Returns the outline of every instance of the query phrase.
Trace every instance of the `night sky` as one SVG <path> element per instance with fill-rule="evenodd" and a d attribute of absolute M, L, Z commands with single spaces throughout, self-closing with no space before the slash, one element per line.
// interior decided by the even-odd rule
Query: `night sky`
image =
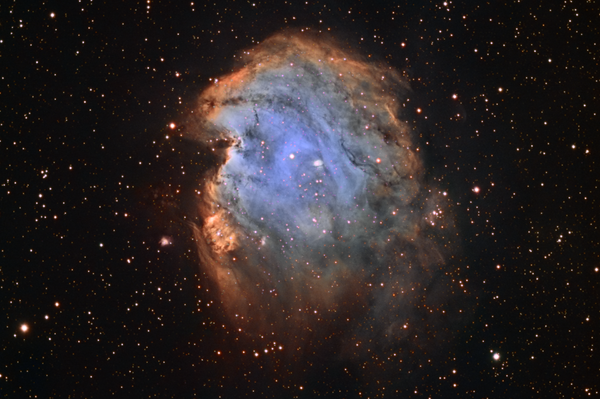
<path fill-rule="evenodd" d="M 600 395 L 600 361 L 595 353 L 600 327 L 600 233 L 597 224 L 600 170 L 598 166 L 599 6 L 593 1 L 431 2 L 355 1 L 228 1 L 214 2 L 120 1 L 8 1 L 0 5 L 0 144 L 3 165 L 0 182 L 0 306 L 5 316 L 0 343 L 0 394 L 12 398 L 398 398 L 575 398 Z M 324 188 L 304 195 L 311 184 Z M 378 139 L 383 145 L 367 150 Z"/>

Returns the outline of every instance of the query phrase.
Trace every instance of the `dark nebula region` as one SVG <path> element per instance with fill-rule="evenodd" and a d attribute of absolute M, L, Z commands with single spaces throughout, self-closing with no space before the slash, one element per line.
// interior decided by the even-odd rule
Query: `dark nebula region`
<path fill-rule="evenodd" d="M 424 164 L 410 99 L 411 91 L 407 78 L 387 65 L 379 65 L 343 50 L 333 41 L 316 40 L 301 36 L 276 35 L 241 55 L 242 68 L 214 80 L 202 94 L 187 123 L 186 136 L 216 156 L 215 166 L 198 179 L 201 186 L 195 207 L 198 222 L 192 225 L 201 269 L 218 289 L 218 298 L 230 323 L 256 343 L 255 356 L 268 356 L 269 350 L 293 354 L 318 352 L 330 360 L 374 360 L 404 364 L 425 361 L 418 353 L 431 351 L 449 339 L 448 332 L 460 311 L 452 299 L 455 290 L 463 291 L 448 278 L 449 260 L 456 251 L 457 233 L 446 193 L 435 187 Z"/>

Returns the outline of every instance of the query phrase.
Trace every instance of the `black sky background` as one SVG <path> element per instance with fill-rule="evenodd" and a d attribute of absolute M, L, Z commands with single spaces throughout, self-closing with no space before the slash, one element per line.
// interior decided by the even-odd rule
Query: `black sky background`
<path fill-rule="evenodd" d="M 5 320 L 0 338 L 0 393 L 8 398 L 123 397 L 359 397 L 359 392 L 371 392 L 369 397 L 575 397 L 598 396 L 600 363 L 594 351 L 599 326 L 597 201 L 598 191 L 598 4 L 591 2 L 418 2 L 250 1 L 196 2 L 9 1 L 0 5 L 0 144 L 2 159 L 0 201 L 0 304 Z M 327 32 L 351 52 L 406 72 L 414 92 L 410 114 L 417 122 L 429 177 L 449 192 L 460 237 L 454 263 L 462 269 L 453 279 L 469 282 L 457 302 L 465 305 L 464 314 L 444 335 L 444 351 L 431 354 L 432 362 L 413 372 L 369 369 L 349 362 L 350 373 L 282 359 L 280 365 L 237 355 L 250 342 L 229 329 L 211 285 L 201 273 L 186 223 L 195 176 L 216 162 L 167 127 L 186 118 L 201 90 L 213 79 L 240 66 L 233 56 L 286 28 L 291 32 Z M 272 368 L 294 372 L 291 386 L 278 386 Z M 363 386 L 380 372 L 384 377 L 378 386 Z M 159 241 L 164 236 L 170 236 L 174 245 L 161 248 Z"/>

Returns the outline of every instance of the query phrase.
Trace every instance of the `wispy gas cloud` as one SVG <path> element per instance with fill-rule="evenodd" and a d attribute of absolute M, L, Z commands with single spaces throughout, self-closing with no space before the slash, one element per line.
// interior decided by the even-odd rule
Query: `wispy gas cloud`
<path fill-rule="evenodd" d="M 349 56 L 332 42 L 277 35 L 243 55 L 244 66 L 236 72 L 223 76 L 201 94 L 189 136 L 205 145 L 221 158 L 221 163 L 204 177 L 202 193 L 198 201 L 199 223 L 194 225 L 201 267 L 219 287 L 224 308 L 236 326 L 252 335 L 274 337 L 285 345 L 310 344 L 335 335 L 335 352 L 342 356 L 362 356 L 372 348 L 399 345 L 409 337 L 426 336 L 434 317 L 443 317 L 445 292 L 435 281 L 441 275 L 450 235 L 445 215 L 446 198 L 423 181 L 424 168 L 416 141 L 418 133 L 403 111 L 411 88 L 397 71 Z"/>

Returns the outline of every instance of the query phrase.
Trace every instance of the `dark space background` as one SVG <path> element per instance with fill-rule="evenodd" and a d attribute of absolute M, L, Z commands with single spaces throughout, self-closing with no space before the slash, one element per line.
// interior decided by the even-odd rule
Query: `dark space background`
<path fill-rule="evenodd" d="M 4 316 L 0 338 L 0 393 L 6 398 L 192 398 L 273 397 L 574 398 L 600 395 L 600 360 L 595 352 L 600 326 L 598 200 L 600 168 L 596 164 L 598 153 L 599 5 L 594 1 L 267 1 L 25 1 L 7 0 L 0 5 L 0 227 L 0 308 Z M 198 95 L 212 80 L 239 67 L 234 56 L 282 30 L 300 34 L 303 30 L 336 38 L 347 51 L 408 73 L 426 168 L 450 194 L 459 237 L 452 263 L 463 265 L 453 278 L 465 286 L 457 295 L 464 316 L 445 331 L 443 348 L 431 347 L 428 359 L 415 359 L 415 370 L 370 369 L 350 360 L 346 365 L 317 356 L 291 358 L 239 355 L 251 338 L 234 333 L 197 261 L 191 233 L 185 224 L 195 177 L 216 161 L 169 129 L 195 107 Z M 279 380 L 279 362 L 289 374 L 284 385 Z"/>

